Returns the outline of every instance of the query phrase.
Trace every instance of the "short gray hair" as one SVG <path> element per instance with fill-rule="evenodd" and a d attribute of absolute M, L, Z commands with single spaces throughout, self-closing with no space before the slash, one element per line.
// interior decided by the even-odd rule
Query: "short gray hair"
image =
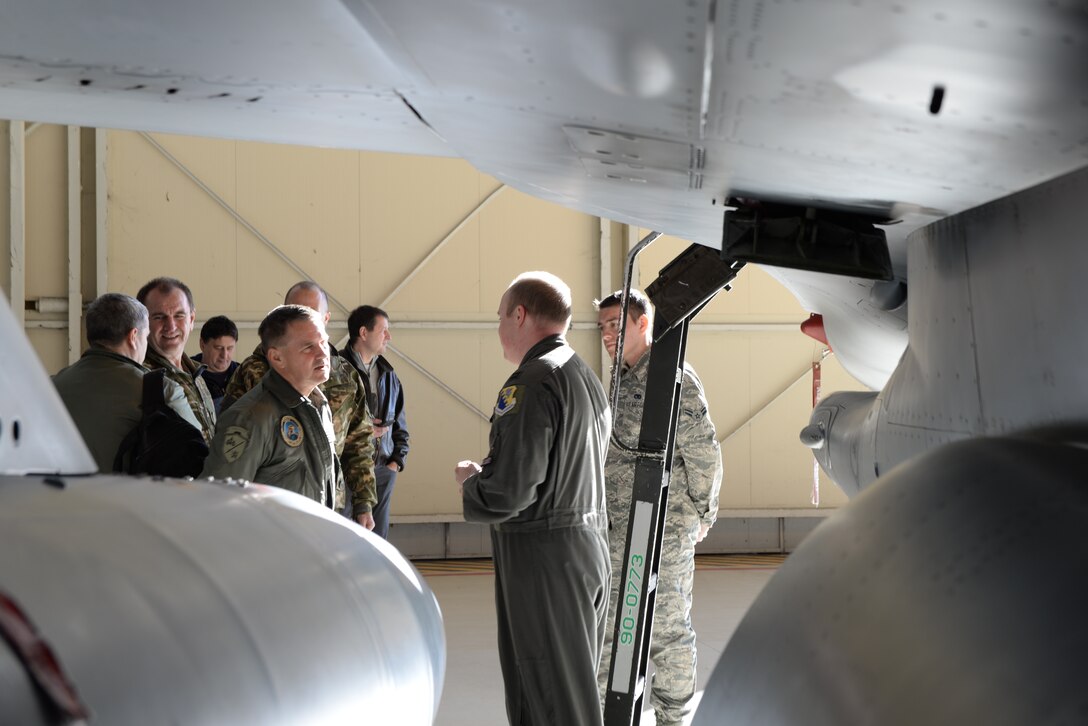
<path fill-rule="evenodd" d="M 88 341 L 92 347 L 114 347 L 123 343 L 131 330 L 148 327 L 148 312 L 146 307 L 133 297 L 119 293 L 105 293 L 92 302 L 86 311 L 85 320 Z"/>
<path fill-rule="evenodd" d="M 322 318 L 316 311 L 308 307 L 300 305 L 287 304 L 276 307 L 268 313 L 261 323 L 258 331 L 264 351 L 266 356 L 270 348 L 275 348 L 280 346 L 290 324 L 305 320 L 311 320 L 320 330 L 324 327 Z"/>

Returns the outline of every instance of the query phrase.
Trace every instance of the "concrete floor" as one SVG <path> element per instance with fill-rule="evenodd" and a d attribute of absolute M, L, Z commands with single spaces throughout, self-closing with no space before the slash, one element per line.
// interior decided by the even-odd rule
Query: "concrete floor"
<path fill-rule="evenodd" d="M 476 726 L 506 723 L 502 681 L 496 646 L 496 626 L 493 596 L 494 578 L 489 573 L 470 572 L 425 575 L 442 609 L 447 641 L 447 666 L 443 693 L 434 726 Z M 723 569 L 699 567 L 696 572 L 693 600 L 693 621 L 698 640 L 698 698 L 725 646 L 744 614 L 777 568 L 777 560 L 762 565 L 743 563 Z M 654 723 L 652 711 L 644 714 L 641 723 L 645 726 Z"/>

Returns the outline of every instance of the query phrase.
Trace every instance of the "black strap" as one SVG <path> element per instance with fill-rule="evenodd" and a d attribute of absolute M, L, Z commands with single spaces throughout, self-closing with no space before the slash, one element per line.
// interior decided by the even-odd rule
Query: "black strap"
<path fill-rule="evenodd" d="M 124 461 L 126 454 L 134 458 L 136 444 L 139 438 L 142 423 L 156 410 L 166 405 L 163 391 L 165 379 L 165 369 L 159 368 L 144 374 L 142 383 L 141 420 L 124 438 L 118 448 L 113 464 L 113 471 L 118 472 L 125 472 Z M 130 457 L 128 473 L 132 473 L 131 468 L 133 461 Z"/>
<path fill-rule="evenodd" d="M 164 390 L 165 378 L 165 369 L 159 368 L 146 373 L 143 378 L 142 404 L 143 418 L 147 418 L 151 413 L 165 406 Z"/>

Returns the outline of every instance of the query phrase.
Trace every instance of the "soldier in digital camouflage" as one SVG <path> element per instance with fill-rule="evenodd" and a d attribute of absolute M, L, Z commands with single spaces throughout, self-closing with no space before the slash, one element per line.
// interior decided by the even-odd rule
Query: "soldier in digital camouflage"
<path fill-rule="evenodd" d="M 664 534 L 663 538 L 650 655 L 656 669 L 649 698 L 659 725 L 680 724 L 689 713 L 696 686 L 696 638 L 691 619 L 695 545 L 704 538 L 716 519 L 722 472 L 721 453 L 700 380 L 690 365 L 685 364 Z M 636 449 L 642 420 L 653 327 L 653 309 L 646 295 L 632 289 L 625 331 L 624 353 L 614 423 L 614 435 L 626 445 Z M 621 573 L 635 474 L 635 456 L 613 445 L 609 447 L 606 463 L 606 489 L 610 529 L 609 536 L 613 573 Z M 622 313 L 620 291 L 598 302 L 598 326 L 604 346 L 614 359 Z M 617 574 L 613 578 L 599 679 L 602 701 L 605 696 L 619 592 L 624 578 Z"/>
<path fill-rule="evenodd" d="M 328 402 L 333 422 L 335 450 L 340 462 L 346 489 L 337 492 L 335 508 L 368 529 L 374 529 L 372 510 L 377 500 L 374 470 L 374 448 L 371 416 L 366 404 L 365 390 L 355 369 L 330 346 L 330 376 L 320 388 Z M 262 379 L 270 368 L 261 344 L 241 364 L 228 384 L 222 407 L 224 412 Z M 327 294 L 314 282 L 303 281 L 291 286 L 285 297 L 285 304 L 303 305 L 317 311 L 324 325 L 329 318 Z"/>

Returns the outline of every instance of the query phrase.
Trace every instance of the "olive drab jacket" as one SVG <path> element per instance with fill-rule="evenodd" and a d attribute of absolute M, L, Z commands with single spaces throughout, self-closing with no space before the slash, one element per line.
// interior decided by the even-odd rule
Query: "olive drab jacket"
<path fill-rule="evenodd" d="M 274 370 L 270 370 L 252 389 L 223 413 L 202 476 L 239 478 L 283 488 L 306 496 L 330 508 L 343 496 L 343 478 L 334 452 L 331 414 L 327 399 L 318 388 L 305 398 Z"/>
<path fill-rule="evenodd" d="M 374 443 L 371 416 L 366 404 L 365 390 L 355 370 L 330 345 L 330 379 L 319 387 L 329 403 L 335 435 L 335 448 L 346 484 L 347 495 L 351 496 L 355 515 L 370 512 L 377 501 L 376 484 L 374 473 Z M 262 380 L 270 368 L 262 347 L 259 343 L 253 353 L 243 361 L 228 383 L 221 409 L 225 413 L 239 399 Z M 347 500 L 338 500 L 335 508 L 339 511 L 344 508 Z"/>
<path fill-rule="evenodd" d="M 102 348 L 93 347 L 84 352 L 80 360 L 57 373 L 53 378 L 54 385 L 93 456 L 100 472 L 112 472 L 118 448 L 126 436 L 140 423 L 142 416 L 143 378 L 147 370 L 139 363 L 121 354 Z M 163 397 L 166 404 L 182 418 L 196 428 L 201 426 L 192 411 L 183 389 L 167 376 L 163 382 Z"/>

